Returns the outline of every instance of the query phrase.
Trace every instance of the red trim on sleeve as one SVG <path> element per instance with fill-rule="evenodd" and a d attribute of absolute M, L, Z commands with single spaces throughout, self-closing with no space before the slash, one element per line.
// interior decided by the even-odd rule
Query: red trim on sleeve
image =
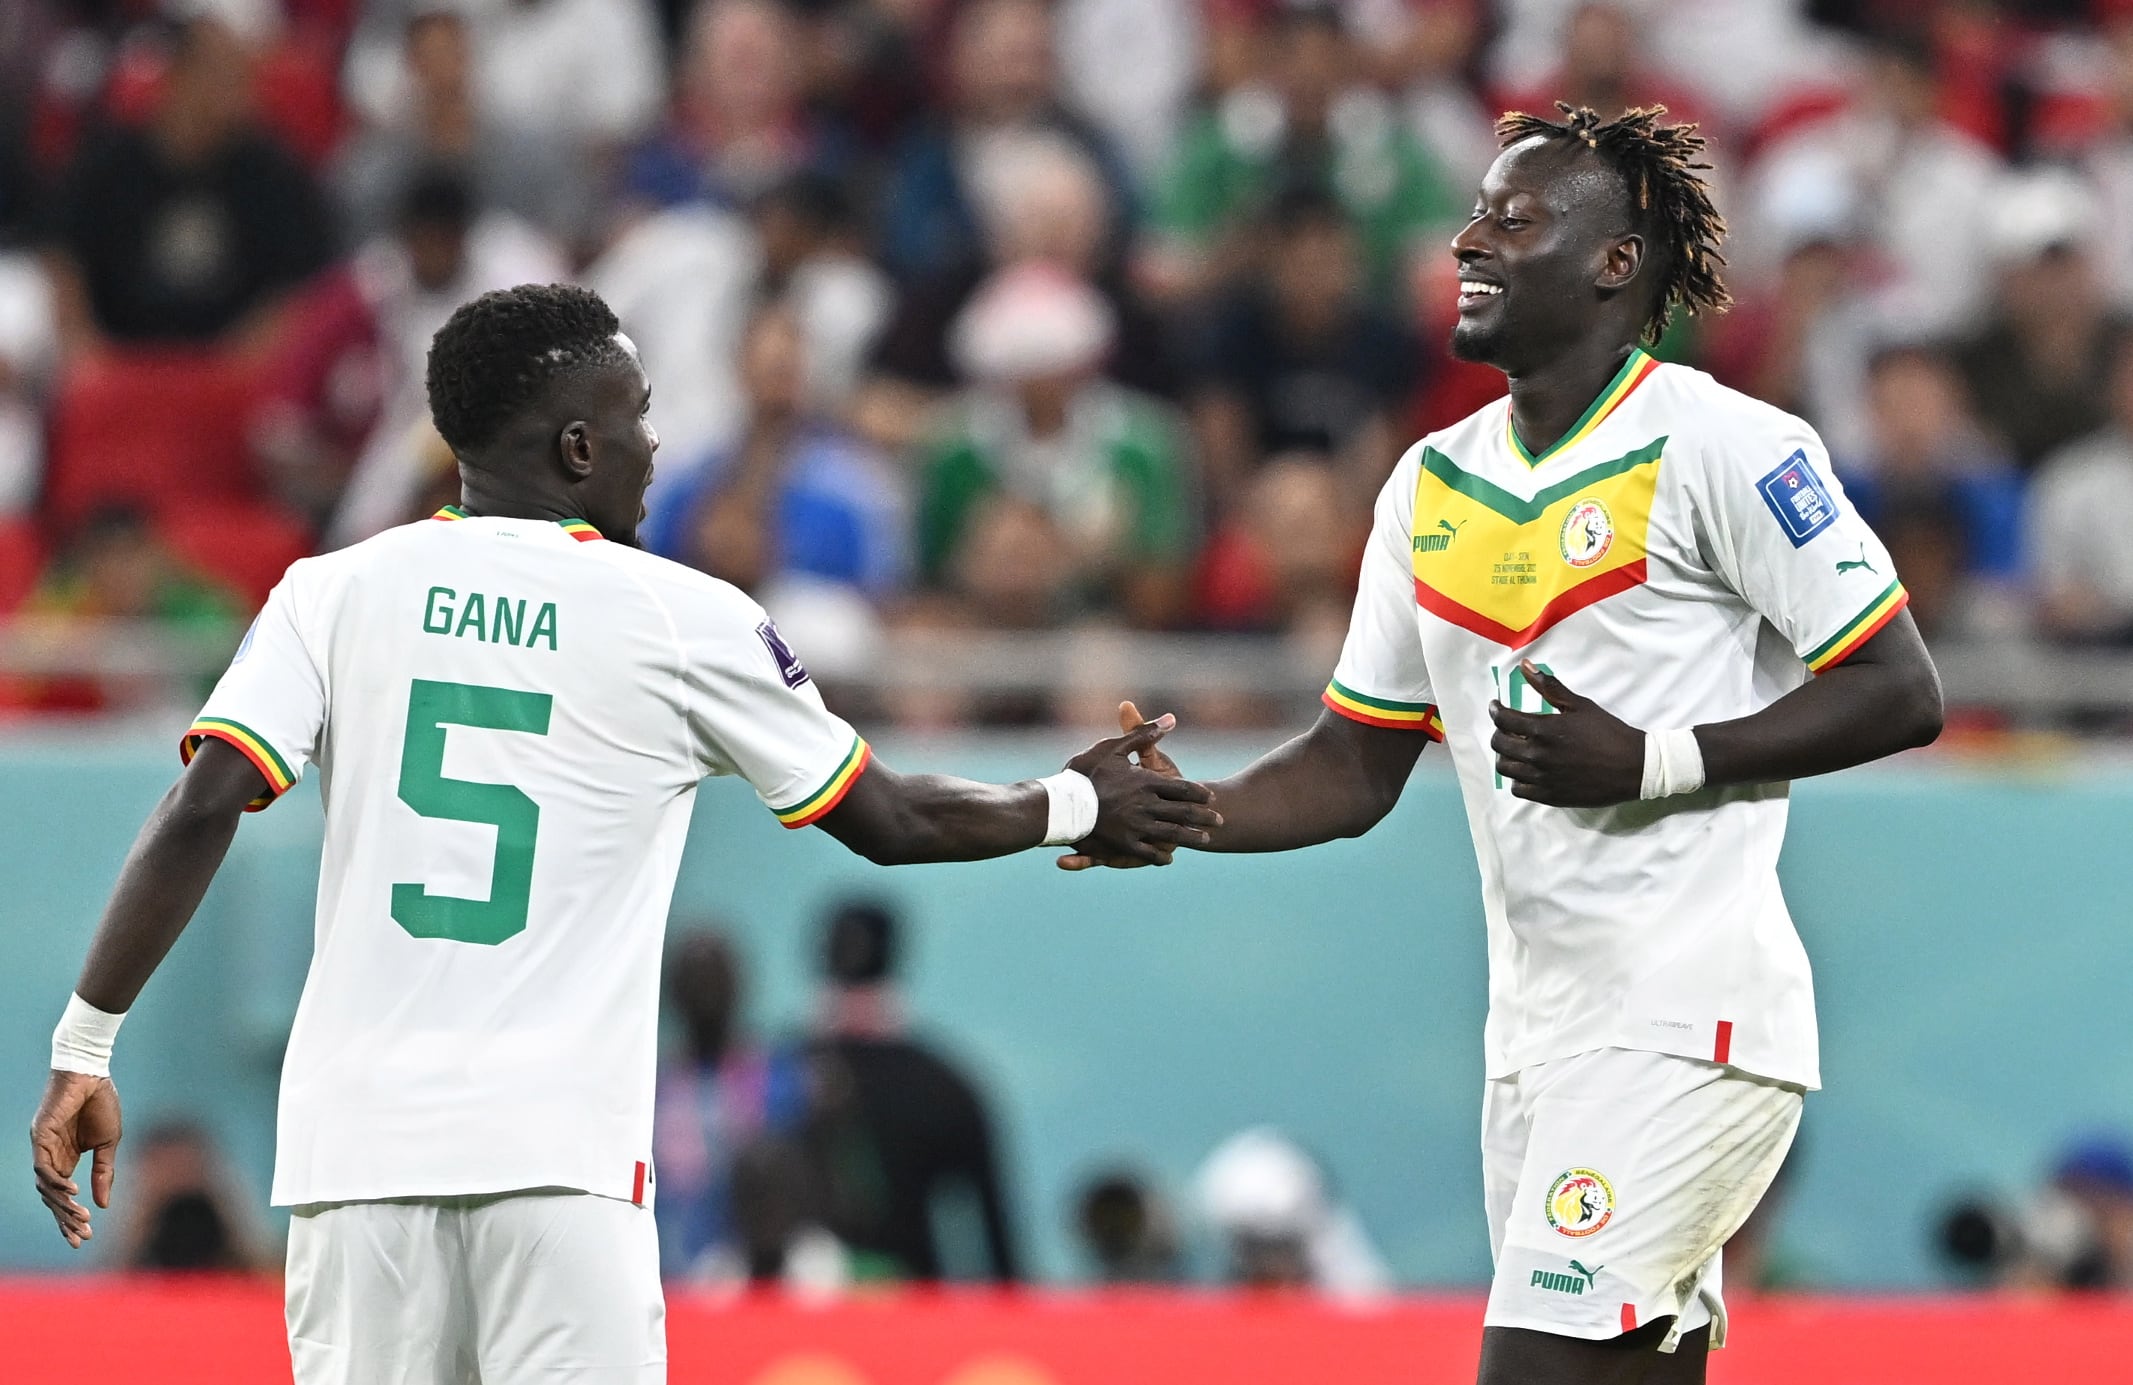
<path fill-rule="evenodd" d="M 196 741 L 212 737 L 236 750 L 254 765 L 265 781 L 265 791 L 246 805 L 245 812 L 258 812 L 271 805 L 286 789 L 277 785 L 277 775 L 273 768 L 262 756 L 236 736 L 212 727 L 190 729 L 181 740 L 181 761 L 188 765 L 197 749 Z"/>
<path fill-rule="evenodd" d="M 1733 1027 L 1733 1023 L 1728 1020 L 1719 1020 L 1716 1025 L 1716 1034 L 1712 1061 L 1723 1064 L 1729 1061 Z"/>

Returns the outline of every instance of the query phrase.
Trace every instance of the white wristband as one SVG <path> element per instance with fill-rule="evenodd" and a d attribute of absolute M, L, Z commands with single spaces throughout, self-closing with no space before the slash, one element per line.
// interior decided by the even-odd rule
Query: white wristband
<path fill-rule="evenodd" d="M 89 1004 L 73 994 L 53 1035 L 51 1069 L 108 1078 L 110 1059 L 116 1034 L 124 1018 L 124 1013 L 108 1013 Z"/>
<path fill-rule="evenodd" d="M 1640 797 L 1649 800 L 1694 792 L 1702 787 L 1705 781 L 1705 770 L 1700 747 L 1692 728 L 1646 731 L 1644 764 Z"/>
<path fill-rule="evenodd" d="M 1048 816 L 1043 846 L 1069 845 L 1084 839 L 1095 829 L 1098 815 L 1098 797 L 1092 781 L 1084 774 L 1069 769 L 1037 781 L 1046 791 L 1048 802 Z"/>

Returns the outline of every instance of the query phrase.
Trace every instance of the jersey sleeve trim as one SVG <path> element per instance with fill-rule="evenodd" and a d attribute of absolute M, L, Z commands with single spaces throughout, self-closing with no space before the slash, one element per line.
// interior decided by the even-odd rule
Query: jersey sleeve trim
<path fill-rule="evenodd" d="M 1819 673 L 1842 662 L 1879 631 L 1907 605 L 1910 596 L 1898 579 L 1890 583 L 1859 615 L 1849 622 L 1836 634 L 1804 657 L 1811 671 Z"/>
<path fill-rule="evenodd" d="M 843 799 L 871 761 L 871 749 L 863 738 L 855 737 L 852 747 L 837 769 L 823 785 L 789 808 L 773 809 L 776 816 L 785 827 L 795 829 L 811 825 L 836 807 Z"/>
<path fill-rule="evenodd" d="M 1336 713 L 1361 723 L 1391 729 L 1423 731 L 1437 741 L 1444 740 L 1444 730 L 1438 708 L 1434 704 L 1405 702 L 1366 696 L 1347 688 L 1337 680 L 1332 680 L 1322 694 L 1322 703 Z"/>
<path fill-rule="evenodd" d="M 267 791 L 248 803 L 246 811 L 259 811 L 268 806 L 295 784 L 296 778 L 281 755 L 262 737 L 240 723 L 224 718 L 200 717 L 183 736 L 180 745 L 181 762 L 189 764 L 202 740 L 211 738 L 223 741 L 237 750 L 254 764 L 268 784 Z"/>

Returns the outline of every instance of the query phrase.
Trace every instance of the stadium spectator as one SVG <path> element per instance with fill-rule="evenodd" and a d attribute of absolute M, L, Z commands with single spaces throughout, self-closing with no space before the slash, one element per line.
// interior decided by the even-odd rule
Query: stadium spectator
<path fill-rule="evenodd" d="M 1838 459 L 1838 469 L 1853 502 L 1888 547 L 1912 599 L 1913 614 L 1927 637 L 1986 633 L 2004 621 L 2000 616 L 2021 578 L 2022 490 L 2012 458 L 1982 432 L 1971 412 L 1962 377 L 1944 351 L 1913 345 L 1885 349 L 1874 358 L 1868 372 L 1870 444 L 1862 453 Z"/>
<path fill-rule="evenodd" d="M 2133 552 L 2123 540 L 2121 518 L 2133 512 L 2133 334 L 2117 343 L 2106 396 L 2111 418 L 2106 427 L 2051 454 L 2032 478 L 2026 544 L 2034 576 L 2038 620 L 2045 636 L 2061 642 L 2133 647 Z"/>
<path fill-rule="evenodd" d="M 1073 143 L 1044 131 L 996 140 L 974 170 L 973 186 L 985 235 L 983 258 L 950 268 L 907 288 L 872 357 L 873 372 L 860 404 L 861 427 L 886 445 L 909 446 L 959 379 L 948 345 L 952 326 L 979 288 L 1001 269 L 1028 264 L 1047 265 L 1088 282 L 1104 296 L 1115 321 L 1113 344 L 1101 363 L 1106 379 L 1154 395 L 1171 398 L 1180 388 L 1169 326 L 1133 284 L 1108 232 L 1114 217 L 1100 168 Z"/>
<path fill-rule="evenodd" d="M 33 252 L 8 248 L 0 240 L 0 523 L 25 514 L 36 499 L 43 471 L 44 445 L 43 396 L 55 359 L 57 344 L 51 286 L 41 261 Z"/>
<path fill-rule="evenodd" d="M 664 451 L 675 458 L 694 458 L 733 444 L 745 416 L 737 365 L 741 333 L 758 304 L 773 298 L 788 301 L 806 330 L 810 406 L 828 417 L 843 416 L 862 362 L 892 310 L 893 293 L 887 278 L 867 259 L 850 196 L 837 184 L 812 174 L 790 179 L 756 200 L 746 217 L 705 203 L 679 206 L 647 217 L 628 230 L 587 272 L 587 282 L 608 300 L 642 352 L 660 407 Z"/>
<path fill-rule="evenodd" d="M 847 161 L 839 141 L 801 108 L 801 36 L 797 19 L 775 0 L 705 0 L 692 15 L 678 73 L 674 115 L 667 128 L 630 155 L 623 179 L 624 198 L 653 209 L 695 201 L 744 210 L 762 193 L 804 170 L 837 175 Z"/>
<path fill-rule="evenodd" d="M 1623 0 L 1587 0 L 1572 7 L 1561 23 L 1558 65 L 1545 78 L 1504 102 L 1508 107 L 1549 114 L 1557 100 L 1591 108 L 1610 118 L 1636 106 L 1664 105 L 1673 119 L 1703 122 L 1695 99 L 1649 65 L 1643 16 Z M 1717 139 L 1723 132 L 1706 128 L 1706 136 Z"/>
<path fill-rule="evenodd" d="M 823 938 L 823 987 L 817 1035 L 808 1047 L 818 1093 L 808 1132 L 811 1157 L 828 1182 L 829 1228 L 852 1250 L 863 1274 L 929 1281 L 951 1278 L 1014 1282 L 1021 1278 L 1021 1264 L 1005 1198 L 991 1116 L 979 1088 L 956 1065 L 909 1035 L 896 980 L 902 942 L 897 917 L 881 904 L 854 901 L 831 913 Z M 943 1239 L 937 1230 L 975 1203 L 982 1235 Z M 984 1265 L 952 1265 L 947 1245 L 983 1243 Z"/>
<path fill-rule="evenodd" d="M 1055 6 L 1057 47 L 1062 86 L 1071 105 L 1093 122 L 1125 157 L 1139 185 L 1146 186 L 1168 169 L 1199 79 L 1204 23 L 1199 0 L 1062 0 Z"/>
<path fill-rule="evenodd" d="M 1338 7 L 1324 3 L 1299 3 L 1281 9 L 1272 21 L 1270 77 L 1235 89 L 1189 128 L 1177 163 L 1157 197 L 1156 218 L 1160 237 L 1147 259 L 1147 272 L 1171 294 L 1193 294 L 1226 281 L 1248 260 L 1243 234 L 1281 188 L 1303 184 L 1333 189 L 1359 230 L 1368 277 L 1380 290 L 1400 284 L 1418 239 L 1455 222 L 1465 203 L 1399 122 L 1388 97 L 1356 79 L 1361 66 Z"/>
<path fill-rule="evenodd" d="M 601 163 L 655 124 L 665 96 L 664 61 L 656 19 L 645 0 L 366 0 L 363 21 L 349 49 L 344 78 L 349 104 L 373 125 L 386 125 L 410 100 L 410 74 L 401 59 L 409 19 L 441 10 L 464 14 L 470 24 L 480 113 L 505 128 L 563 141 L 576 157 Z"/>
<path fill-rule="evenodd" d="M 952 585 L 988 617 L 1044 626 L 1083 612 L 1115 612 L 1138 626 L 1163 627 L 1181 615 L 1194 534 L 1189 463 L 1179 431 L 1158 403 L 1100 379 L 1096 368 L 1113 340 L 1114 325 L 1106 301 L 1088 285 L 1044 265 L 1005 270 L 981 289 L 955 325 L 954 352 L 972 387 L 958 400 L 948 425 L 921 457 L 918 544 L 921 576 L 930 583 Z"/>
<path fill-rule="evenodd" d="M 1186 1278 L 1175 1215 L 1150 1181 L 1130 1170 L 1112 1170 L 1087 1180 L 1074 1200 L 1071 1225 L 1095 1282 L 1105 1285 L 1178 1284 Z"/>
<path fill-rule="evenodd" d="M 2103 425 L 2108 407 L 2105 381 L 2115 341 L 2130 325 L 2103 299 L 2089 247 L 2097 235 L 2095 202 L 2088 187 L 2066 171 L 2043 170 L 2011 177 L 1992 201 L 1990 220 L 1993 302 L 1990 318 L 1962 347 L 1962 362 L 1982 420 L 2026 468 L 2035 465 L 2050 451 Z"/>
<path fill-rule="evenodd" d="M 2102 101 L 2105 113 L 2103 125 L 2080 151 L 2079 166 L 2098 193 L 2100 225 L 2119 229 L 2133 224 L 2133 7 L 2119 6 L 2104 18 L 2102 54 L 2104 58 Z M 2099 236 L 2094 247 L 2100 278 L 2113 305 L 2123 311 L 2133 311 L 2133 237 L 2115 234 Z"/>
<path fill-rule="evenodd" d="M 1870 44 L 1866 64 L 1845 107 L 1778 140 L 1750 175 L 1757 187 L 1794 183 L 1831 185 L 1833 196 L 1859 209 L 1862 238 L 1879 261 L 1875 308 L 1888 329 L 1915 336 L 1951 332 L 1968 327 L 1983 310 L 1990 281 L 1986 218 L 1997 202 L 2000 163 L 1992 150 L 1940 118 L 1934 54 L 1925 42 L 1891 35 Z M 1728 256 L 1750 269 L 1768 247 L 1756 247 L 1751 225 Z M 1768 201 L 1767 190 L 1751 197 L 1753 206 Z"/>
<path fill-rule="evenodd" d="M 1495 108 L 1481 99 L 1478 80 L 1483 36 L 1489 27 L 1491 7 L 1480 0 L 1402 0 L 1386 4 L 1365 2 L 1351 5 L 1357 34 L 1380 81 L 1399 96 L 1409 128 L 1429 158 L 1443 171 L 1455 200 L 1480 182 L 1495 146 L 1491 129 Z"/>
<path fill-rule="evenodd" d="M 125 640 L 138 641 L 148 632 L 210 647 L 235 645 L 241 615 L 229 595 L 185 566 L 165 545 L 141 510 L 112 506 L 93 514 L 52 560 L 22 609 L 34 645 L 50 649 L 110 647 L 110 623 L 117 622 Z M 70 713 L 139 711 L 198 694 L 196 688 L 175 689 L 150 670 L 141 674 L 94 677 L 12 678 L 0 682 L 0 702 L 17 709 Z"/>
<path fill-rule="evenodd" d="M 808 407 L 806 335 L 792 308 L 774 302 L 759 309 L 743 334 L 739 366 L 749 413 L 737 443 L 685 465 L 679 479 L 664 489 L 640 532 L 646 547 L 732 582 L 778 610 L 775 587 L 797 581 L 836 587 L 877 601 L 894 595 L 906 577 L 909 513 L 900 475 L 872 450 Z"/>
<path fill-rule="evenodd" d="M 1263 1126 L 1234 1134 L 1212 1151 L 1193 1178 L 1199 1212 L 1222 1238 L 1225 1283 L 1261 1290 L 1311 1291 L 1348 1301 L 1376 1298 L 1390 1291 L 1390 1274 L 1353 1212 L 1336 1200 L 1318 1163 L 1284 1134 Z"/>
<path fill-rule="evenodd" d="M 155 1124 L 128 1141 L 128 1212 L 121 1226 L 120 1261 L 127 1269 L 162 1274 L 256 1272 L 273 1264 L 250 1201 L 239 1189 L 225 1159 L 209 1132 L 186 1121 Z"/>
<path fill-rule="evenodd" d="M 561 249 L 515 215 L 482 207 L 462 171 L 446 166 L 416 170 L 398 196 L 394 229 L 363 244 L 350 259 L 304 288 L 270 368 L 267 397 L 254 428 L 254 444 L 283 501 L 324 529 L 329 545 L 344 546 L 411 518 L 411 504 L 430 474 L 424 364 L 431 338 L 458 305 L 480 293 L 525 282 L 550 282 L 564 275 Z"/>
<path fill-rule="evenodd" d="M 760 1135 L 741 1148 L 732 1161 L 731 1182 L 735 1237 L 713 1248 L 696 1264 L 692 1278 L 712 1288 L 732 1291 L 773 1289 L 807 1302 L 833 1298 L 849 1287 L 854 1275 L 853 1256 L 821 1222 L 817 1183 L 803 1147 L 791 1139 Z"/>
<path fill-rule="evenodd" d="M 1237 286 L 1217 308 L 1191 410 L 1207 493 L 1219 516 L 1240 502 L 1262 460 L 1282 453 L 1311 456 L 1336 469 L 1355 512 L 1362 516 L 1409 440 L 1399 416 L 1416 389 L 1422 350 L 1399 315 L 1380 306 L 1366 293 L 1357 239 L 1341 203 L 1328 192 L 1308 187 L 1287 191 L 1273 204 L 1263 270 Z"/>
<path fill-rule="evenodd" d="M 468 17 L 462 10 L 438 3 L 416 8 L 407 18 L 400 54 L 403 97 L 381 119 L 368 124 L 344 144 L 333 175 L 351 236 L 361 241 L 392 229 L 403 189 L 425 168 L 450 167 L 471 181 L 481 204 L 522 217 L 564 246 L 577 247 L 592 235 L 592 187 L 588 168 L 564 140 L 531 127 L 504 124 L 483 108 L 475 84 L 475 55 Z"/>
<path fill-rule="evenodd" d="M 1109 234 L 1120 235 L 1131 222 L 1132 179 L 1108 141 L 1088 122 L 1060 104 L 1049 11 L 1043 0 L 974 0 L 956 10 L 950 37 L 948 108 L 942 116 L 915 132 L 898 152 L 888 177 L 879 249 L 885 263 L 904 281 L 914 281 L 976 261 L 983 253 L 975 180 L 991 146 L 1000 139 L 1045 130 L 1078 146 L 1102 172 L 1114 218 Z"/>
<path fill-rule="evenodd" d="M 175 26 L 161 90 L 143 127 L 117 126 L 83 146 L 65 178 L 56 213 L 55 279 L 64 340 L 75 350 L 101 340 L 264 346 L 276 324 L 275 311 L 294 287 L 329 261 L 335 239 L 326 206 L 304 167 L 254 121 L 254 55 L 234 29 L 217 19 L 202 17 Z"/>
<path fill-rule="evenodd" d="M 654 1208 L 660 1236 L 663 1273 L 668 1278 L 734 1277 L 721 1267 L 748 1260 L 737 1183 L 740 1156 L 762 1135 L 798 1129 L 807 1103 L 805 1067 L 796 1051 L 763 1048 L 744 1031 L 745 988 L 740 961 L 728 939 L 713 927 L 692 926 L 671 946 L 664 979 L 667 1001 L 682 1030 L 681 1052 L 660 1068 L 655 1095 L 653 1153 L 659 1188 Z"/>

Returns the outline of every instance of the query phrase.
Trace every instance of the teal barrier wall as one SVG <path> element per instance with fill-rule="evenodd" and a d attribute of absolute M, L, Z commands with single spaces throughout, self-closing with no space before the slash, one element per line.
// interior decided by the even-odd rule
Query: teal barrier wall
<path fill-rule="evenodd" d="M 1040 1270 L 1063 1278 L 1076 1270 L 1063 1225 L 1067 1196 L 1093 1164 L 1126 1158 L 1178 1188 L 1216 1140 L 1249 1123 L 1281 1124 L 1321 1153 L 1402 1278 L 1413 1284 L 1473 1283 L 1486 1277 L 1477 1141 L 1484 968 L 1476 870 L 1452 783 L 1433 752 L 1395 815 L 1367 838 L 1276 858 L 1188 857 L 1167 871 L 1067 878 L 1041 854 L 975 866 L 875 869 L 816 832 L 785 833 L 736 782 L 703 792 L 675 908 L 678 922 L 716 915 L 734 930 L 751 960 L 754 1019 L 772 1032 L 805 1022 L 813 921 L 825 904 L 852 890 L 876 891 L 903 905 L 912 923 L 910 996 L 925 1026 L 990 1080 L 1004 1121 L 1016 1206 Z M 1827 1090 L 1811 1099 L 1781 1237 L 1785 1256 L 1821 1285 L 1915 1287 L 1939 1282 L 1926 1227 L 1951 1193 L 2027 1186 L 2067 1134 L 2104 1123 L 2133 1127 L 2133 1010 L 2127 998 L 2133 771 L 2070 767 L 2020 776 L 1908 763 L 1800 786 L 1785 861 L 1787 889 L 1817 968 Z M 127 1023 L 117 1069 L 132 1130 L 164 1114 L 196 1114 L 224 1135 L 245 1178 L 265 1194 L 278 1051 L 307 960 L 320 811 L 310 787 L 248 822 L 206 906 Z M 49 1032 L 77 969 L 97 910 L 136 827 L 176 770 L 168 739 L 0 738 L 0 1117 L 20 1132 L 41 1088 Z M 884 745 L 891 762 L 1010 780 L 1057 766 L 1069 740 L 977 741 Z M 16 1177 L 0 1178 L 0 1269 L 97 1264 L 67 1251 L 34 1196 L 19 1134 Z M 1184 736 L 1174 748 L 1196 774 L 1234 766 L 1255 746 Z"/>

